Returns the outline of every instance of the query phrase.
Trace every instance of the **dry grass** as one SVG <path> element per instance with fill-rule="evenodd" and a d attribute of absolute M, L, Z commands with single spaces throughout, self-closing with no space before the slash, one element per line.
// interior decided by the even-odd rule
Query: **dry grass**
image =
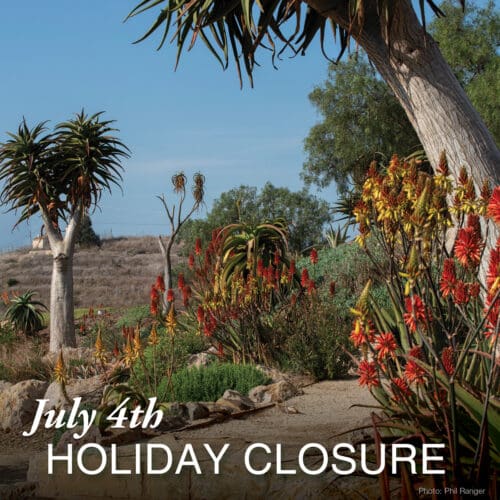
<path fill-rule="evenodd" d="M 74 259 L 74 296 L 76 308 L 86 308 L 91 306 L 116 307 L 127 307 L 149 303 L 149 290 L 157 275 L 162 272 L 162 258 L 156 237 L 138 237 L 116 238 L 104 240 L 101 248 L 77 248 Z M 0 254 L 0 292 L 7 290 L 23 292 L 30 288 L 37 291 L 42 302 L 48 305 L 50 300 L 49 296 L 52 267 L 52 257 L 49 251 L 32 251 L 28 247 L 16 251 Z M 7 282 L 14 279 L 19 282 L 9 288 Z M 174 267 L 177 263 L 177 257 L 173 256 Z"/>

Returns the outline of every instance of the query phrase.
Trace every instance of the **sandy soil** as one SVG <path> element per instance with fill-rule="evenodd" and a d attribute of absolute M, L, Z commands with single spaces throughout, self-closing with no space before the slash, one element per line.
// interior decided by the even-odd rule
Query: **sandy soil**
<path fill-rule="evenodd" d="M 341 440 L 341 437 L 334 439 L 335 435 L 353 429 L 362 424 L 366 423 L 372 409 L 354 406 L 355 405 L 374 405 L 376 402 L 365 388 L 360 387 L 356 379 L 325 381 L 303 388 L 304 394 L 286 401 L 282 406 L 264 410 L 260 413 L 253 414 L 244 420 L 231 420 L 206 428 L 176 433 L 175 438 L 185 441 L 195 440 L 200 438 L 217 440 L 231 438 L 241 438 L 256 442 L 278 442 L 299 444 L 314 441 L 325 444 Z"/>

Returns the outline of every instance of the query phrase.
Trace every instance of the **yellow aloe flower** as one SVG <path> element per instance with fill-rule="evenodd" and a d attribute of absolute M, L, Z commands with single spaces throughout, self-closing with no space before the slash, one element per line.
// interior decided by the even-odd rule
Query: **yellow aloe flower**
<path fill-rule="evenodd" d="M 67 373 L 63 357 L 62 348 L 59 353 L 57 361 L 54 367 L 54 377 L 57 382 L 64 386 L 66 384 L 67 380 Z"/>
<path fill-rule="evenodd" d="M 106 351 L 102 341 L 101 329 L 99 327 L 97 334 L 97 336 L 94 348 L 94 357 L 102 363 L 106 362 L 107 354 L 106 356 Z"/>
<path fill-rule="evenodd" d="M 157 332 L 157 327 L 155 322 L 152 326 L 148 342 L 149 344 L 154 346 L 158 344 L 159 342 L 159 340 Z"/>
<path fill-rule="evenodd" d="M 171 336 L 175 334 L 175 329 L 177 324 L 174 305 L 172 304 L 167 315 L 166 320 L 166 324 L 167 330 Z"/>

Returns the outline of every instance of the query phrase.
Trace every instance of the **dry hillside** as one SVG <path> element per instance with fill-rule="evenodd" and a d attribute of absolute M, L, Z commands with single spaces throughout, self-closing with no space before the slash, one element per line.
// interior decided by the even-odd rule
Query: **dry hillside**
<path fill-rule="evenodd" d="M 158 243 L 155 237 L 128 237 L 103 240 L 101 248 L 80 248 L 76 250 L 74 261 L 74 285 L 75 307 L 103 306 L 108 307 L 125 307 L 149 303 L 149 290 L 156 277 L 162 270 L 162 260 Z M 51 251 L 24 248 L 11 252 L 0 254 L 0 293 L 6 290 L 22 292 L 31 289 L 38 291 L 41 299 L 48 307 L 52 264 Z M 16 284 L 8 286 L 9 280 L 18 280 Z M 178 262 L 174 256 L 174 266 Z"/>

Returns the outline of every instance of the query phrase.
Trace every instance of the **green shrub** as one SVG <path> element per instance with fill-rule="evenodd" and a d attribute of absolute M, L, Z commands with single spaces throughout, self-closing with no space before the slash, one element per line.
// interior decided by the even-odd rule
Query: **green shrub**
<path fill-rule="evenodd" d="M 20 283 L 19 282 L 16 278 L 8 278 L 7 281 L 7 285 L 8 287 L 12 287 Z"/>
<path fill-rule="evenodd" d="M 173 342 L 171 336 L 167 334 L 164 328 L 158 328 L 158 336 L 160 340 L 157 346 L 149 346 L 145 348 L 141 359 L 137 360 L 133 366 L 132 371 L 131 383 L 135 387 L 145 392 L 148 397 L 154 396 L 158 394 L 158 385 L 169 368 L 175 371 L 184 368 L 187 364 L 189 357 L 193 354 L 201 352 L 207 348 L 207 344 L 205 338 L 196 333 L 187 331 L 180 332 L 174 337 Z"/>
<path fill-rule="evenodd" d="M 238 365 L 226 363 L 214 363 L 205 367 L 195 368 L 185 368 L 173 373 L 171 381 L 171 387 L 166 377 L 161 381 L 158 391 L 160 400 L 185 402 L 192 401 L 215 401 L 221 397 L 227 389 L 232 389 L 246 395 L 251 388 L 269 383 L 269 378 L 261 371 L 252 365 Z"/>
<path fill-rule="evenodd" d="M 139 306 L 131 307 L 125 310 L 121 316 L 116 322 L 116 327 L 120 329 L 123 327 L 134 327 L 140 325 L 146 321 L 151 319 L 150 309 L 148 305 L 143 305 Z"/>

